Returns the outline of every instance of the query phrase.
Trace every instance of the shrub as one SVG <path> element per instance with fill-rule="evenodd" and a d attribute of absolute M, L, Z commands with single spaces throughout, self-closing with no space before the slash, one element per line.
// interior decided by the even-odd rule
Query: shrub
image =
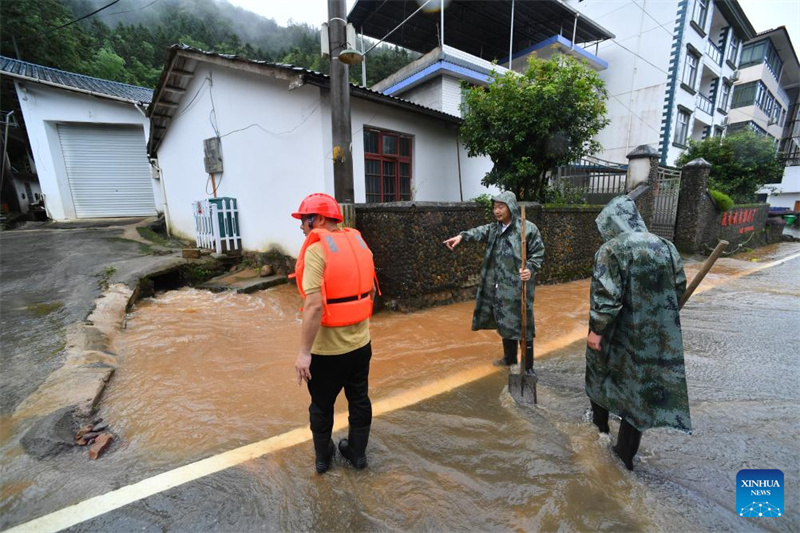
<path fill-rule="evenodd" d="M 709 189 L 708 191 L 718 209 L 722 212 L 728 211 L 734 204 L 734 202 L 731 197 L 724 193 L 713 189 Z"/>

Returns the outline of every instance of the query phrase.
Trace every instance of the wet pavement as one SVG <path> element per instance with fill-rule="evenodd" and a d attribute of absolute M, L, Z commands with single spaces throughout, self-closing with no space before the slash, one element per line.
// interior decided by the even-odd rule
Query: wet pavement
<path fill-rule="evenodd" d="M 2 350 L 0 361 L 0 416 L 9 415 L 19 403 L 39 387 L 49 374 L 64 363 L 67 326 L 83 321 L 95 306 L 95 302 L 109 282 L 128 282 L 132 273 L 162 259 L 151 256 L 151 246 L 125 238 L 132 224 L 142 223 L 144 219 L 112 220 L 54 224 L 29 223 L 27 229 L 0 232 L 0 343 Z"/>
<path fill-rule="evenodd" d="M 469 331 L 472 303 L 457 304 L 409 314 L 381 313 L 373 319 L 374 354 L 370 388 L 376 414 L 369 450 L 370 469 L 356 473 L 337 458 L 333 469 L 322 477 L 313 473 L 310 442 L 274 446 L 274 451 L 173 488 L 166 479 L 155 494 L 72 526 L 71 531 L 186 530 L 243 531 L 266 530 L 674 530 L 798 531 L 799 492 L 787 488 L 785 517 L 749 520 L 735 515 L 735 477 L 741 468 L 781 468 L 790 488 L 798 481 L 798 354 L 800 350 L 800 258 L 754 272 L 769 261 L 800 252 L 800 245 L 787 243 L 721 260 L 682 312 L 690 400 L 695 431 L 691 436 L 664 430 L 646 431 L 635 473 L 626 472 L 585 417 L 588 402 L 583 391 L 583 358 L 588 308 L 588 280 L 537 288 L 536 311 L 540 406 L 532 409 L 517 406 L 505 390 L 508 373 L 489 364 L 502 353 L 495 333 Z M 184 288 L 141 302 L 128 318 L 127 327 L 113 343 L 121 365 L 104 398 L 101 413 L 120 439 L 102 460 L 90 463 L 81 452 L 37 462 L 22 454 L 12 438 L 0 443 L 4 469 L 0 527 L 14 525 L 170 470 L 268 438 L 279 438 L 307 425 L 308 392 L 293 383 L 293 364 L 299 334 L 298 299 L 294 288 L 285 285 L 252 295 L 216 294 Z M 342 396 L 336 421 L 346 424 Z"/>

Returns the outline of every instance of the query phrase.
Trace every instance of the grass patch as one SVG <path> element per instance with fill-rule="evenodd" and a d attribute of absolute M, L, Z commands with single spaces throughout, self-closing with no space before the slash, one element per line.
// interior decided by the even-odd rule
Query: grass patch
<path fill-rule="evenodd" d="M 31 305 L 26 307 L 26 310 L 35 316 L 39 317 L 43 317 L 49 315 L 49 314 L 59 310 L 64 307 L 63 302 L 49 302 L 47 303 L 43 303 Z"/>
<path fill-rule="evenodd" d="M 98 286 L 104 291 L 108 289 L 109 285 L 109 281 L 116 272 L 116 268 L 111 266 L 105 268 L 105 270 L 95 276 L 99 278 L 98 282 Z"/>
<path fill-rule="evenodd" d="M 171 245 L 170 239 L 163 235 L 157 233 L 148 227 L 136 227 L 137 231 L 141 237 L 149 241 L 159 245 L 167 247 Z"/>

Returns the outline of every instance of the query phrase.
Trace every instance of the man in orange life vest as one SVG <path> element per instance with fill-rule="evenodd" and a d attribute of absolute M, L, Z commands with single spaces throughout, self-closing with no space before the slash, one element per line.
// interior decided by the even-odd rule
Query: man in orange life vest
<path fill-rule="evenodd" d="M 335 449 L 331 436 L 334 418 L 334 403 L 343 387 L 349 406 L 349 438 L 340 440 L 338 447 L 343 456 L 358 470 L 368 465 L 365 452 L 369 436 L 372 412 L 368 391 L 368 379 L 371 350 L 369 323 L 375 292 L 375 274 L 372 254 L 358 231 L 350 228 L 339 228 L 337 224 L 343 220 L 338 203 L 328 194 L 316 193 L 306 197 L 292 216 L 301 220 L 301 230 L 307 236 L 296 263 L 297 286 L 304 299 L 303 319 L 300 348 L 295 365 L 298 386 L 305 380 L 311 397 L 310 424 L 314 442 L 316 471 L 321 474 L 329 469 Z"/>

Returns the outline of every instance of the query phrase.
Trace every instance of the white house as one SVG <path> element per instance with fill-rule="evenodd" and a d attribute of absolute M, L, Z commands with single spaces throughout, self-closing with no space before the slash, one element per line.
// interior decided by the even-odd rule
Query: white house
<path fill-rule="evenodd" d="M 146 152 L 146 142 L 150 128 L 144 107 L 150 102 L 152 91 L 145 88 L 89 77 L 0 56 L 0 76 L 12 79 L 34 161 L 35 169 L 49 218 L 56 220 L 67 220 L 79 218 L 143 216 L 154 216 L 163 202 L 159 181 L 152 178 Z"/>
<path fill-rule="evenodd" d="M 296 256 L 302 243 L 298 222 L 289 216 L 305 195 L 314 192 L 334 193 L 328 76 L 300 68 L 199 51 L 179 44 L 171 48 L 149 112 L 151 119 L 149 154 L 157 160 L 168 205 L 167 220 L 172 233 L 193 240 L 196 234 L 193 202 L 214 196 L 237 198 L 242 242 L 244 249 L 265 251 L 273 248 Z M 355 202 L 426 201 L 462 201 L 488 191 L 479 182 L 492 166 L 488 159 L 469 158 L 458 140 L 459 117 L 363 88 L 351 85 L 352 145 L 348 157 L 353 157 Z M 204 140 L 218 138 L 221 150 L 222 173 L 208 174 L 204 161 Z"/>

